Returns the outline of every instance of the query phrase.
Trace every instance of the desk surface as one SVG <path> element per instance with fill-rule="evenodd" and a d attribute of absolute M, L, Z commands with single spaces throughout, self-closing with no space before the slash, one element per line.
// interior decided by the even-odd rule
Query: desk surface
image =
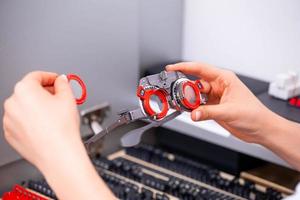
<path fill-rule="evenodd" d="M 209 142 L 236 151 L 255 157 L 274 163 L 284 166 L 289 167 L 289 165 L 284 161 L 272 152 L 264 147 L 260 145 L 247 143 L 233 136 L 226 130 L 219 125 L 214 121 L 210 120 L 199 122 L 193 122 L 190 118 L 190 113 L 183 113 L 183 114 L 163 125 L 163 127 L 179 132 L 183 134 Z"/>
<path fill-rule="evenodd" d="M 258 98 L 261 102 L 271 110 L 279 115 L 283 116 L 285 118 L 296 122 L 300 122 L 300 109 L 288 105 L 287 101 L 282 100 L 271 97 L 268 93 L 268 87 L 269 83 L 251 78 L 245 76 L 239 75 L 238 75 L 241 80 Z"/>
<path fill-rule="evenodd" d="M 258 97 L 264 105 L 265 105 L 271 110 L 287 119 L 300 123 L 300 109 L 292 106 L 288 105 L 287 101 L 279 100 L 281 99 L 276 99 L 272 97 L 266 92 L 262 93 L 263 94 L 258 95 Z"/>

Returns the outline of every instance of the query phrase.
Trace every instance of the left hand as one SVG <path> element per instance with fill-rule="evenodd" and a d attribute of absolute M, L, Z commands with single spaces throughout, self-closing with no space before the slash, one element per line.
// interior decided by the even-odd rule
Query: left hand
<path fill-rule="evenodd" d="M 59 76 L 55 73 L 43 72 L 32 72 L 25 76 L 20 82 L 16 84 L 14 92 L 10 98 L 6 100 L 4 107 L 5 111 L 3 121 L 5 137 L 9 144 L 14 148 L 26 159 L 36 166 L 43 174 L 49 184 L 54 190 L 59 199 L 91 199 L 116 199 L 111 192 L 99 177 L 87 154 L 79 134 L 79 117 L 76 105 L 72 91 L 67 79 L 64 75 Z"/>
<path fill-rule="evenodd" d="M 39 168 L 43 168 L 43 165 L 50 162 L 68 147 L 74 147 L 82 144 L 79 132 L 79 117 L 73 94 L 71 88 L 65 75 L 58 76 L 58 74 L 46 72 L 31 72 L 16 84 L 13 94 L 5 101 L 3 122 L 5 138 L 11 146 L 18 151 L 21 155 Z"/>

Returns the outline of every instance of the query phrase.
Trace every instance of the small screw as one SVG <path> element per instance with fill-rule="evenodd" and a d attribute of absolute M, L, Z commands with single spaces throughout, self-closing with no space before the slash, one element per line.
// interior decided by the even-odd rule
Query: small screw
<path fill-rule="evenodd" d="M 167 72 L 166 71 L 162 71 L 162 73 L 161 71 L 159 75 L 162 80 L 166 80 L 167 78 Z"/>

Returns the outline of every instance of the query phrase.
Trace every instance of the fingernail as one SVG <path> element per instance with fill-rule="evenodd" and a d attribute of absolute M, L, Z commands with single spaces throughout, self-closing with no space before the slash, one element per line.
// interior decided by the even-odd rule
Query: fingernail
<path fill-rule="evenodd" d="M 201 117 L 201 111 L 195 111 L 195 121 L 199 121 Z"/>
<path fill-rule="evenodd" d="M 68 79 L 66 75 L 64 74 L 60 75 L 61 78 L 67 82 L 68 82 Z"/>

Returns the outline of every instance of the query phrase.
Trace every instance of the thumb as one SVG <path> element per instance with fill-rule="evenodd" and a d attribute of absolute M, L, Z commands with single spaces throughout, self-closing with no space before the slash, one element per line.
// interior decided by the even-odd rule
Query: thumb
<path fill-rule="evenodd" d="M 60 75 L 55 81 L 54 86 L 55 90 L 55 94 L 59 96 L 66 96 L 73 97 L 72 89 L 71 89 L 67 76 L 63 74 L 64 75 Z"/>
<path fill-rule="evenodd" d="M 203 105 L 192 111 L 191 116 L 191 117 L 193 121 L 210 120 L 210 119 L 217 120 L 224 120 L 228 112 L 225 110 L 227 110 L 225 106 L 223 105 L 217 104 L 219 105 Z"/>

